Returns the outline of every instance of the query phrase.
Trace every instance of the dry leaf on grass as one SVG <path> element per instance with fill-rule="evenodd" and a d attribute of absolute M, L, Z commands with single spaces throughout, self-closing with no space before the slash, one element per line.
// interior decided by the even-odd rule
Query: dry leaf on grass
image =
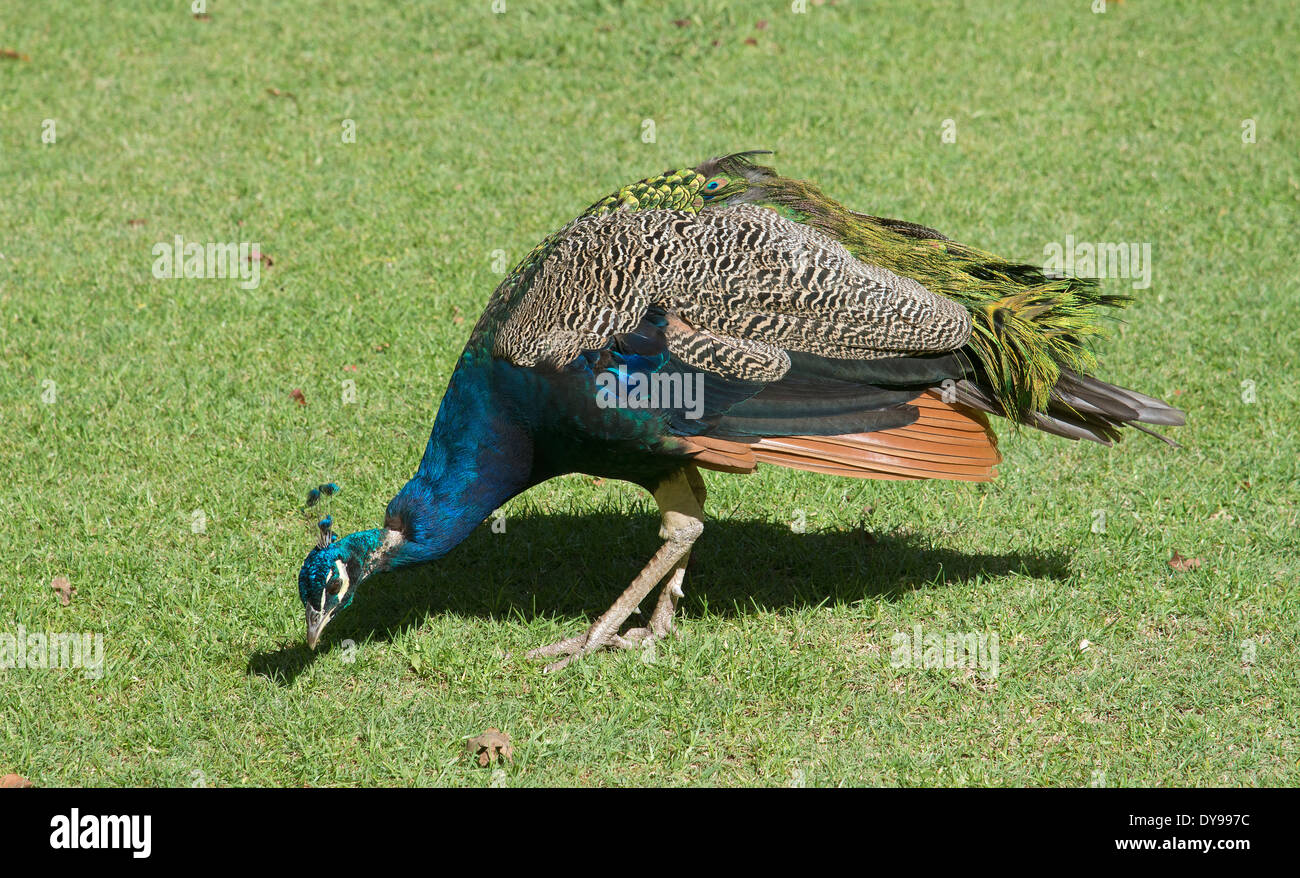
<path fill-rule="evenodd" d="M 1203 564 L 1200 558 L 1184 558 L 1176 549 L 1167 564 L 1174 570 L 1180 572 L 1186 572 L 1198 568 Z"/>
<path fill-rule="evenodd" d="M 17 788 L 32 788 L 33 784 L 25 778 L 19 775 L 11 773 L 3 776 L 0 780 L 0 789 Z"/>
<path fill-rule="evenodd" d="M 294 388 L 290 394 L 291 398 L 293 399 L 301 405 L 306 405 L 307 403 L 303 391 L 299 388 Z"/>
<path fill-rule="evenodd" d="M 65 577 L 60 576 L 53 579 L 50 584 L 50 588 L 55 592 L 58 597 L 60 603 L 64 606 L 69 606 L 75 590 L 71 585 L 69 580 Z"/>
<path fill-rule="evenodd" d="M 477 756 L 478 763 L 482 768 L 500 759 L 511 763 L 513 755 L 513 746 L 508 735 L 495 728 L 490 728 L 483 733 L 467 740 L 466 748 L 471 756 Z"/>

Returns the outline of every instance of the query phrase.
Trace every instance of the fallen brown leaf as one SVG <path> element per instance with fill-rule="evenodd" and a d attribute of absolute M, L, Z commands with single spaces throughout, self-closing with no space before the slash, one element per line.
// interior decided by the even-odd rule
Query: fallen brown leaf
<path fill-rule="evenodd" d="M 10 48 L 0 49 L 0 58 L 28 62 L 31 60 L 29 54 L 21 53 L 14 49 Z"/>
<path fill-rule="evenodd" d="M 744 40 L 744 45 L 757 46 L 757 41 L 754 37 L 749 37 Z"/>
<path fill-rule="evenodd" d="M 466 748 L 471 756 L 477 756 L 478 764 L 482 767 L 486 767 L 493 762 L 502 759 L 508 762 L 512 762 L 513 752 L 513 746 L 508 735 L 495 728 L 490 728 L 483 733 L 467 740 Z"/>
<path fill-rule="evenodd" d="M 3 776 L 0 780 L 0 788 L 32 788 L 33 784 L 25 778 L 16 774 L 11 773 Z"/>
<path fill-rule="evenodd" d="M 268 268 L 273 266 L 274 264 L 273 260 L 267 255 L 261 252 L 260 249 L 253 249 L 249 254 L 248 260 L 250 264 L 255 259 L 259 261 Z"/>
<path fill-rule="evenodd" d="M 53 579 L 50 584 L 51 588 L 56 594 L 62 606 L 69 606 L 75 590 L 71 585 L 69 580 L 65 577 L 60 576 Z"/>
<path fill-rule="evenodd" d="M 140 227 L 145 225 L 146 220 L 142 218 L 135 218 L 128 220 L 127 225 L 131 227 Z"/>
<path fill-rule="evenodd" d="M 1185 572 L 1198 568 L 1203 565 L 1201 559 L 1197 558 L 1184 558 L 1176 549 L 1171 558 L 1167 563 L 1174 571 Z"/>
<path fill-rule="evenodd" d="M 294 388 L 290 394 L 291 398 L 298 402 L 301 405 L 306 405 L 307 403 L 302 390 L 298 388 Z"/>
<path fill-rule="evenodd" d="M 689 27 L 691 23 L 689 19 L 675 19 L 672 23 L 679 28 L 684 28 Z"/>

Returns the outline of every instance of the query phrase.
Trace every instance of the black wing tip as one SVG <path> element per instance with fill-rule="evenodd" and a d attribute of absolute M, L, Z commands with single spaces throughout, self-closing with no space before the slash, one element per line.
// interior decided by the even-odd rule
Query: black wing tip
<path fill-rule="evenodd" d="M 1147 395 L 1110 384 L 1063 367 L 1045 412 L 1028 412 L 1023 418 L 1012 420 L 1063 438 L 1088 440 L 1106 446 L 1112 446 L 1121 439 L 1123 428 L 1131 428 L 1150 435 L 1175 448 L 1182 448 L 1179 443 L 1143 425 L 1180 426 L 1185 425 L 1185 412 Z M 1006 417 L 1005 412 L 991 393 L 977 382 L 963 381 L 958 384 L 958 401 L 978 410 Z"/>
<path fill-rule="evenodd" d="M 1064 368 L 1056 389 L 1068 402 L 1074 399 L 1081 399 L 1105 411 L 1113 417 L 1123 412 L 1119 420 L 1166 426 L 1184 426 L 1187 413 L 1158 399 L 1143 393 L 1104 382 L 1091 376 L 1080 375 Z"/>
<path fill-rule="evenodd" d="M 1126 425 L 1140 431 L 1157 439 L 1178 450 L 1183 447 L 1180 443 L 1162 434 L 1143 426 L 1137 422 L 1131 422 Z"/>

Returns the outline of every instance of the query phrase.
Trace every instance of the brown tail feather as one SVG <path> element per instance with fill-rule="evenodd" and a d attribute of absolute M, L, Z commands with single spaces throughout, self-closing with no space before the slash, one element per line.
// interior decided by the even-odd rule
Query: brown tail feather
<path fill-rule="evenodd" d="M 751 440 L 726 440 L 713 437 L 692 437 L 685 440 L 695 463 L 706 468 L 737 472 L 752 472 L 759 462 L 828 474 L 877 479 L 915 479 L 934 478 L 971 481 L 988 481 L 996 476 L 995 466 L 1002 460 L 987 418 L 981 413 L 957 404 L 947 403 L 930 391 L 910 403 L 920 409 L 920 418 L 909 426 L 871 433 L 834 436 L 793 436 L 756 438 Z"/>

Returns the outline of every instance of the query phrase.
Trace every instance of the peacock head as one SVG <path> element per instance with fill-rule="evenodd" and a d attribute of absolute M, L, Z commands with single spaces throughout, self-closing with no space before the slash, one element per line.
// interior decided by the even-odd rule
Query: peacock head
<path fill-rule="evenodd" d="M 314 649 L 326 625 L 339 613 L 351 604 L 362 575 L 363 561 L 362 546 L 350 537 L 341 539 L 332 531 L 332 519 L 328 515 L 318 523 L 320 534 L 317 544 L 308 555 L 301 568 L 298 582 L 300 598 L 305 608 L 307 646 Z"/>

